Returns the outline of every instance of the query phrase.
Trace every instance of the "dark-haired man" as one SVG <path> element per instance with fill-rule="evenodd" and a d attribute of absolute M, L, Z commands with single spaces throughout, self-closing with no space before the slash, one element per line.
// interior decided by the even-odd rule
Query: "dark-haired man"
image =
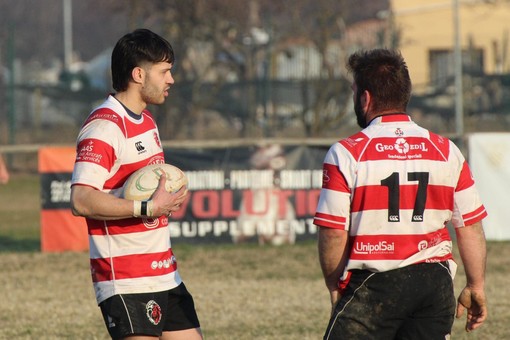
<path fill-rule="evenodd" d="M 357 52 L 350 56 L 347 67 L 353 75 L 353 101 L 358 123 L 363 130 L 331 146 L 323 162 L 323 185 L 314 221 L 319 228 L 318 244 L 320 263 L 331 299 L 332 312 L 324 339 L 449 339 L 455 313 L 455 301 L 453 281 L 456 266 L 452 256 L 452 244 L 446 224 L 451 222 L 456 232 L 459 250 L 468 282 L 458 298 L 457 313 L 459 318 L 467 308 L 466 330 L 470 331 L 480 326 L 488 316 L 484 287 L 486 252 L 485 239 L 481 221 L 487 214 L 478 194 L 466 160 L 454 143 L 417 125 L 406 112 L 411 93 L 411 82 L 405 61 L 399 52 L 383 49 Z"/>
<path fill-rule="evenodd" d="M 80 131 L 77 142 L 77 156 L 72 177 L 71 204 L 74 215 L 86 217 L 90 244 L 90 261 L 93 284 L 106 326 L 112 339 L 168 339 L 197 340 L 202 338 L 199 322 L 192 297 L 186 289 L 178 272 L 176 260 L 171 247 L 168 219 L 174 211 L 178 210 L 186 195 L 186 187 L 172 194 L 165 190 L 165 175 L 161 176 L 158 188 L 149 201 L 134 201 L 121 198 L 123 184 L 133 172 L 147 165 L 165 163 L 164 155 L 155 120 L 146 108 L 148 104 L 163 104 L 174 81 L 171 71 L 174 61 L 174 53 L 170 43 L 158 35 L 146 29 L 138 29 L 122 37 L 113 48 L 111 64 L 113 88 L 117 91 L 90 114 Z"/>

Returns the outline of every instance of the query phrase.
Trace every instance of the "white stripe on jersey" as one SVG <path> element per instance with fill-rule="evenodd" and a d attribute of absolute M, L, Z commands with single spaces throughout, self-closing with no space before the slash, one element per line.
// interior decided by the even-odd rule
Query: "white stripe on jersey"
<path fill-rule="evenodd" d="M 182 283 L 182 279 L 177 271 L 164 275 L 156 277 L 150 277 L 130 279 L 125 279 L 110 281 L 95 282 L 93 285 L 96 293 L 98 304 L 110 297 L 117 294 L 130 294 L 139 293 L 139 287 L 150 286 L 151 288 L 151 292 L 163 291 L 175 288 Z"/>
<path fill-rule="evenodd" d="M 90 242 L 91 246 L 90 251 L 90 258 L 92 259 L 123 256 L 137 254 L 144 254 L 164 252 L 171 248 L 170 240 L 168 236 L 168 228 L 158 228 L 153 230 L 149 230 L 144 232 L 124 234 L 110 235 L 89 235 Z M 154 242 L 154 240 L 164 240 L 167 242 Z"/>

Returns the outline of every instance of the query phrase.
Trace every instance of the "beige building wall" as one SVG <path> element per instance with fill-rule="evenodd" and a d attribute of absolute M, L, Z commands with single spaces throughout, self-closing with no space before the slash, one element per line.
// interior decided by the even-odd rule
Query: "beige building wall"
<path fill-rule="evenodd" d="M 420 92 L 425 90 L 430 81 L 429 51 L 441 49 L 453 50 L 454 44 L 454 0 L 391 0 L 391 9 L 394 16 L 395 28 L 400 30 L 401 38 L 400 49 L 408 64 L 415 91 Z M 460 26 L 461 46 L 464 51 L 472 44 L 473 48 L 483 49 L 483 69 L 486 74 L 508 73 L 510 66 L 509 58 L 510 2 L 503 0 L 458 0 Z"/>

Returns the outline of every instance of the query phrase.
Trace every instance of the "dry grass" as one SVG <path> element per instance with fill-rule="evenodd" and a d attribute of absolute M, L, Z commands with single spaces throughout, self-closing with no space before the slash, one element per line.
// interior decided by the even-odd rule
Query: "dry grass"
<path fill-rule="evenodd" d="M 329 298 L 323 283 L 318 264 L 315 243 L 305 243 L 294 246 L 272 247 L 244 246 L 206 246 L 174 245 L 179 262 L 181 274 L 194 297 L 206 340 L 225 339 L 321 339 L 328 318 Z M 107 339 L 107 333 L 96 305 L 88 269 L 88 253 L 43 254 L 39 252 L 36 244 L 38 235 L 38 199 L 39 191 L 37 179 L 23 177 L 12 181 L 10 188 L 16 187 L 15 196 L 5 186 L 0 188 L 0 265 L 2 272 L 0 279 L 0 339 Z M 480 330 L 468 334 L 463 331 L 464 320 L 455 321 L 452 339 L 509 339 L 510 335 L 507 325 L 510 315 L 507 283 L 510 270 L 510 244 L 506 242 L 490 242 L 487 281 L 487 290 L 490 306 L 490 318 Z M 456 281 L 456 291 L 460 290 L 466 279 L 461 266 Z"/>

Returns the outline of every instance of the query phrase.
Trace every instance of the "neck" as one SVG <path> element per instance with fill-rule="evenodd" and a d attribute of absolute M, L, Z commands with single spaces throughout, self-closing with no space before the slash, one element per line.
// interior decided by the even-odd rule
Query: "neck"
<path fill-rule="evenodd" d="M 123 105 L 130 109 L 133 113 L 140 115 L 141 115 L 142 111 L 146 108 L 146 104 L 140 99 L 136 99 L 140 97 L 135 93 L 131 93 L 128 89 L 127 91 L 120 92 L 115 94 L 115 98 L 120 101 Z"/>

